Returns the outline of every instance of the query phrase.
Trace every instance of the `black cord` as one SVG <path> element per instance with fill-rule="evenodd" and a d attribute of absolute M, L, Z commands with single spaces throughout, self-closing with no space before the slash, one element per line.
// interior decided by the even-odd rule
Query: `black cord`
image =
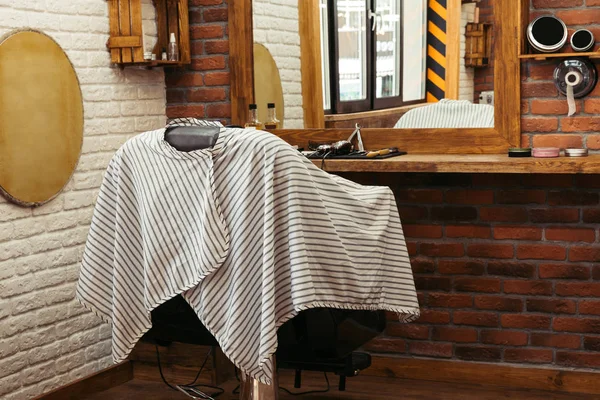
<path fill-rule="evenodd" d="M 304 395 L 321 393 L 325 393 L 329 392 L 330 388 L 330 385 L 327 374 L 328 373 L 324 372 L 324 376 L 327 384 L 327 388 L 322 390 L 316 390 L 301 392 L 292 392 L 289 390 L 285 388 L 280 386 L 279 389 L 284 391 L 288 394 L 294 396 L 299 396 Z"/>
<path fill-rule="evenodd" d="M 194 381 L 189 384 L 179 385 L 181 387 L 191 387 L 193 388 L 204 387 L 219 391 L 216 393 L 211 395 L 211 397 L 216 397 L 224 393 L 224 389 L 223 388 L 206 384 L 195 384 L 201 373 L 207 361 L 209 356 L 212 352 L 212 346 L 208 352 L 194 380 Z M 160 375 L 163 382 L 171 389 L 177 391 L 181 391 L 173 386 L 168 382 L 164 376 L 162 369 L 160 357 L 159 352 L 158 345 L 155 345 L 158 365 Z"/>
<path fill-rule="evenodd" d="M 185 386 L 190 386 L 195 384 L 204 368 L 207 361 L 212 352 L 213 348 L 211 347 L 210 347 L 200 368 L 195 378 L 191 383 L 184 385 Z"/>
<path fill-rule="evenodd" d="M 240 384 L 239 384 L 232 390 L 232 394 L 236 395 L 239 394 L 240 390 Z"/>
<path fill-rule="evenodd" d="M 183 387 L 203 388 L 208 388 L 210 389 L 217 390 L 217 393 L 212 394 L 209 396 L 213 397 L 217 397 L 225 392 L 223 388 L 206 384 L 197 384 L 195 385 L 180 385 Z"/>
<path fill-rule="evenodd" d="M 212 352 L 213 348 L 211 347 L 207 353 L 203 362 L 195 378 L 191 383 L 179 386 L 186 387 L 192 387 L 196 388 L 200 387 L 213 389 L 219 391 L 216 393 L 211 395 L 211 397 L 216 397 L 223 393 L 224 393 L 224 389 L 220 387 L 210 385 L 206 384 L 195 384 L 199 377 L 208 359 Z"/>
<path fill-rule="evenodd" d="M 325 160 L 331 153 L 331 151 L 327 152 L 327 153 L 323 155 L 321 165 L 321 169 L 324 170 L 325 168 Z"/>
<path fill-rule="evenodd" d="M 178 391 L 180 391 L 179 390 L 168 383 L 163 374 L 159 352 L 158 345 L 155 345 L 156 351 L 157 360 L 159 371 L 161 378 L 166 385 L 173 390 Z"/>

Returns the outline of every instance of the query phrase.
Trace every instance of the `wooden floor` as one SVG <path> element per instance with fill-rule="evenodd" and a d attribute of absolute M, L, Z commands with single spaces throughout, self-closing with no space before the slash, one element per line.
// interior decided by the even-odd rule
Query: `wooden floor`
<path fill-rule="evenodd" d="M 525 400 L 597 400 L 598 396 L 574 394 L 560 394 L 542 391 L 527 391 L 504 388 L 442 383 L 425 381 L 415 381 L 365 376 L 354 377 L 347 380 L 347 388 L 345 392 L 339 392 L 337 388 L 338 380 L 335 375 L 329 374 L 331 388 L 328 393 L 314 394 L 299 396 L 292 396 L 280 390 L 280 400 L 301 399 L 319 400 L 342 399 L 389 400 L 393 399 L 410 400 L 497 400 L 502 399 Z M 83 398 L 85 400 L 129 400 L 133 399 L 148 400 L 185 400 L 190 398 L 169 388 L 162 382 L 157 382 L 134 379 L 123 385 Z M 280 376 L 280 386 L 296 391 L 316 390 L 326 388 L 323 374 L 311 373 L 303 373 L 303 384 L 301 389 L 297 390 L 293 389 L 293 377 L 291 373 L 283 372 Z M 221 386 L 227 391 L 215 400 L 238 400 L 238 396 L 232 394 L 232 390 L 237 386 L 237 381 L 232 380 Z"/>

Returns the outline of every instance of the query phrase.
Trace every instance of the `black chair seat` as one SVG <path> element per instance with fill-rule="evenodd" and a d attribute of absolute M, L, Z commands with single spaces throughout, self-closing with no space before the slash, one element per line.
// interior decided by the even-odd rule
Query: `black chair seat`
<path fill-rule="evenodd" d="M 384 311 L 366 311 L 317 308 L 303 311 L 280 327 L 278 331 L 278 349 L 276 355 L 278 368 L 296 370 L 296 382 L 299 388 L 300 380 L 299 371 L 305 370 L 337 373 L 340 377 L 340 390 L 345 390 L 345 376 L 354 376 L 361 370 L 368 368 L 372 361 L 368 354 L 354 351 L 384 331 L 386 318 Z M 175 342 L 209 346 L 218 346 L 218 342 L 199 320 L 195 312 L 181 296 L 176 296 L 152 311 L 152 327 L 144 336 L 142 340 L 164 345 Z"/>
<path fill-rule="evenodd" d="M 152 311 L 151 315 L 152 321 L 152 328 L 143 336 L 142 340 L 154 342 L 161 344 L 167 344 L 170 342 L 176 342 L 208 346 L 218 346 L 218 343 L 214 337 L 204 326 L 198 318 L 195 312 L 183 297 L 178 295 L 164 303 Z"/>

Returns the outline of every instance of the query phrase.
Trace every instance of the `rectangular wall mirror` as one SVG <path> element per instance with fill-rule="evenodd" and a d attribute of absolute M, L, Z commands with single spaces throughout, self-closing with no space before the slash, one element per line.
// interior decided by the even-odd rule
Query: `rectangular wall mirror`
<path fill-rule="evenodd" d="M 414 153 L 501 153 L 511 146 L 518 146 L 520 139 L 520 72 L 515 33 L 518 27 L 519 11 L 506 0 L 493 1 L 493 21 L 485 21 L 476 14 L 476 7 L 489 2 L 463 2 L 457 0 L 288 0 L 275 3 L 268 0 L 236 0 L 230 12 L 230 42 L 240 40 L 239 48 L 250 45 L 252 50 L 247 57 L 231 54 L 232 82 L 246 87 L 237 92 L 232 84 L 233 117 L 239 123 L 245 120 L 247 103 L 257 103 L 261 114 L 266 116 L 266 103 L 276 103 L 283 130 L 278 135 L 315 135 L 341 137 L 358 123 L 376 143 L 395 144 Z M 273 74 L 265 58 L 277 66 Z M 482 65 L 473 67 L 473 54 Z M 244 11 L 251 12 L 251 18 L 239 14 Z"/>

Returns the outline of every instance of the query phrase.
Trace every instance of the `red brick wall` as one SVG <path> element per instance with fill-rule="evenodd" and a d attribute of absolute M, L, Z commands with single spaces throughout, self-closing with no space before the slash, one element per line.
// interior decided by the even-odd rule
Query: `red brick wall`
<path fill-rule="evenodd" d="M 598 228 L 600 221 L 600 176 L 425 174 L 355 174 L 350 177 L 359 182 L 391 186 L 395 191 L 411 254 L 423 315 L 417 323 L 406 325 L 395 323 L 392 318 L 385 335 L 369 344 L 368 349 L 373 352 L 468 360 L 584 367 L 600 367 L 600 274 L 600 244 Z M 193 44 L 193 64 L 187 70 L 167 72 L 168 115 L 216 118 L 228 121 L 230 117 L 226 3 L 222 0 L 190 0 Z M 600 87 L 583 107 L 586 114 L 575 118 L 557 116 L 565 111 L 550 81 L 553 64 L 526 63 L 523 86 L 523 125 L 525 138 L 544 145 L 560 143 L 564 137 L 575 141 L 580 140 L 593 149 L 600 148 L 599 136 L 586 133 L 600 126 L 600 118 L 593 114 L 600 103 Z"/>
<path fill-rule="evenodd" d="M 600 368 L 600 315 L 600 246 L 598 229 L 600 220 L 600 176 L 425 174 L 356 174 L 347 177 L 359 182 L 391 186 L 396 196 L 408 244 L 423 316 L 414 324 L 399 324 L 391 314 L 385 335 L 369 343 L 367 350 L 374 352 L 467 360 Z"/>
<path fill-rule="evenodd" d="M 553 81 L 553 72 L 559 60 L 545 62 L 535 61 L 522 63 L 522 130 L 523 134 L 522 145 L 526 147 L 585 147 L 591 150 L 600 150 L 600 135 L 595 134 L 600 130 L 600 119 L 597 115 L 600 111 L 600 86 L 585 99 L 577 100 L 577 114 L 573 117 L 567 117 L 567 105 L 565 96 L 559 96 Z M 569 28 L 570 34 L 574 31 L 573 27 L 590 29 L 600 42 L 600 1 L 596 0 L 581 0 L 558 1 L 554 0 L 532 0 L 531 19 L 544 14 L 554 14 L 561 18 Z M 475 70 L 475 101 L 477 101 L 482 90 L 493 90 L 493 67 Z M 483 0 L 479 3 L 481 22 L 493 22 L 493 0 Z M 572 51 L 568 44 L 562 51 Z"/>
<path fill-rule="evenodd" d="M 600 150 L 600 136 L 596 134 L 600 129 L 600 119 L 597 114 L 600 110 L 600 86 L 586 98 L 577 100 L 577 114 L 572 117 L 567 117 L 567 107 L 566 98 L 558 94 L 552 78 L 554 70 L 559 61 L 523 63 L 523 70 L 524 80 L 522 84 L 523 108 L 522 128 L 524 145 L 540 147 L 549 146 L 564 147 L 586 147 L 592 150 Z M 554 0 L 532 0 L 531 18 L 550 13 L 554 14 L 563 20 L 571 33 L 577 28 L 586 28 L 594 32 L 597 41 L 600 41 L 600 1 L 594 0 L 586 0 L 586 7 L 583 0 L 558 1 Z M 573 51 L 568 44 L 562 51 Z"/>
<path fill-rule="evenodd" d="M 228 10 L 226 0 L 189 0 L 190 31 L 192 63 L 183 69 L 172 69 L 166 71 L 167 99 L 167 114 L 169 118 L 186 116 L 221 120 L 225 123 L 230 123 L 231 111 L 229 96 L 229 74 L 228 55 L 229 49 L 227 37 L 228 30 L 227 15 Z"/>

